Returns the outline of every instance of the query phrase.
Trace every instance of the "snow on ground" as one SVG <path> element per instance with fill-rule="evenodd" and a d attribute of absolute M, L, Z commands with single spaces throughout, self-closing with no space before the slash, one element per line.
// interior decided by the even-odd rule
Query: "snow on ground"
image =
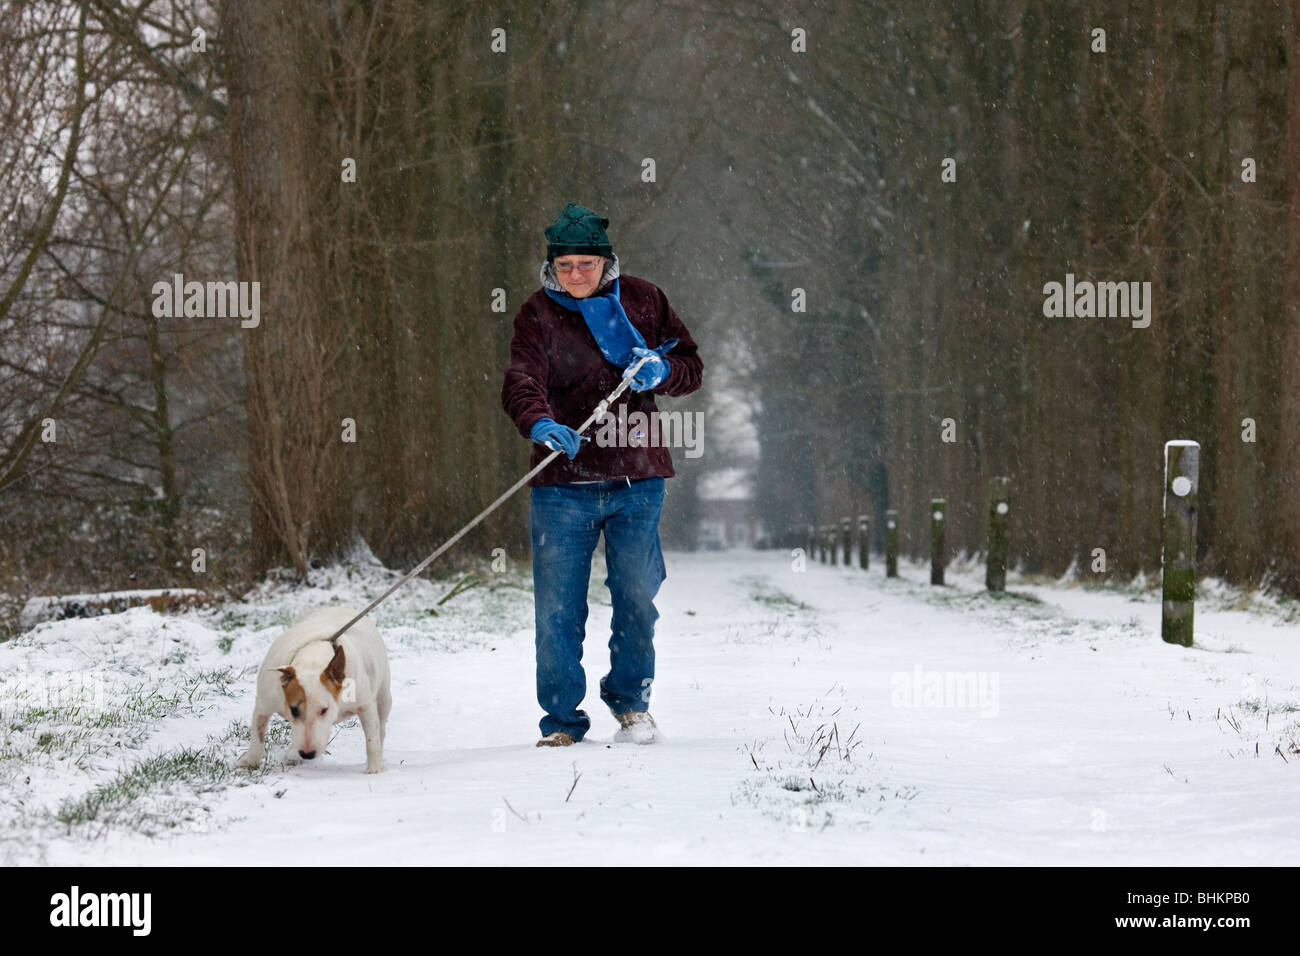
<path fill-rule="evenodd" d="M 383 775 L 365 775 L 361 728 L 342 724 L 327 755 L 309 763 L 285 764 L 283 722 L 260 771 L 232 767 L 245 744 L 255 669 L 274 636 L 303 608 L 332 602 L 360 606 L 397 576 L 368 559 L 314 573 L 313 588 L 265 584 L 240 603 L 163 615 L 142 607 L 106 617 L 45 623 L 0 649 L 0 859 L 65 864 L 560 864 L 1294 864 L 1300 861 L 1294 806 L 1300 786 L 1300 627 L 1279 608 L 1244 604 L 1217 586 L 1197 617 L 1197 645 L 1189 650 L 1159 641 L 1159 593 L 1131 589 L 1096 591 L 1012 577 L 1010 596 L 986 596 L 979 567 L 951 568 L 948 588 L 930 588 L 926 566 L 903 563 L 901 580 L 885 580 L 882 570 L 812 564 L 798 571 L 787 552 L 669 553 L 657 635 L 658 671 L 652 709 L 668 740 L 657 746 L 611 743 L 616 725 L 595 692 L 607 664 L 609 611 L 602 567 L 593 572 L 586 658 L 593 731 L 574 748 L 536 749 L 530 582 L 526 565 L 505 573 L 480 572 L 481 584 L 437 605 L 456 580 L 415 581 L 376 612 L 392 661 L 394 703 Z"/>

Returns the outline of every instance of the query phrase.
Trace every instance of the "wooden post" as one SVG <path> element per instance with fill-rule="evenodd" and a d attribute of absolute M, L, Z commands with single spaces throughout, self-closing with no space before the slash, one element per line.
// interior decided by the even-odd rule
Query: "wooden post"
<path fill-rule="evenodd" d="M 988 549 L 986 573 L 986 588 L 992 592 L 1005 592 L 1006 573 L 1009 543 L 1009 489 L 1010 479 L 1006 477 L 994 477 L 990 483 L 988 525 Z"/>
<path fill-rule="evenodd" d="M 886 528 L 886 576 L 890 578 L 898 577 L 897 561 L 898 557 L 898 544 L 897 511 L 888 509 L 885 514 Z"/>
<path fill-rule="evenodd" d="M 829 552 L 830 564 L 834 566 L 838 565 L 838 560 L 837 531 L 836 525 L 833 523 L 826 526 L 826 540 L 827 548 Z"/>
<path fill-rule="evenodd" d="M 1200 446 L 1196 441 L 1175 440 L 1165 443 L 1165 478 L 1162 539 L 1162 581 L 1163 587 L 1162 640 L 1190 647 L 1193 643 L 1197 522 L 1196 512 Z"/>
<path fill-rule="evenodd" d="M 946 499 L 938 498 L 931 500 L 931 585 L 944 585 L 944 563 L 943 559 L 945 528 Z"/>
<path fill-rule="evenodd" d="M 840 525 L 840 536 L 843 554 L 843 562 L 847 568 L 851 563 L 851 551 L 852 547 L 851 538 L 851 520 L 847 517 L 842 517 Z"/>
<path fill-rule="evenodd" d="M 822 525 L 819 530 L 819 547 L 820 561 L 824 564 L 828 563 L 827 543 L 826 539 L 827 535 L 826 526 Z"/>
<path fill-rule="evenodd" d="M 806 556 L 809 561 L 814 561 L 816 558 L 816 536 L 815 529 L 812 525 L 808 525 L 806 535 Z"/>
<path fill-rule="evenodd" d="M 865 570 L 869 569 L 869 552 L 870 548 L 869 527 L 869 519 L 867 515 L 858 515 L 858 533 L 859 561 L 861 569 Z"/>

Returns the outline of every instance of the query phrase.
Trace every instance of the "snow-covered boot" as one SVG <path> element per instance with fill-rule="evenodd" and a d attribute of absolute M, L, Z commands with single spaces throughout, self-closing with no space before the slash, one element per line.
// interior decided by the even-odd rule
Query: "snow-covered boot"
<path fill-rule="evenodd" d="M 575 741 L 568 733 L 557 731 L 542 737 L 536 744 L 537 747 L 550 747 L 569 746 L 574 745 Z"/>
<path fill-rule="evenodd" d="M 651 715 L 647 712 L 630 712 L 615 715 L 620 724 L 620 729 L 615 733 L 614 742 L 631 742 L 639 744 L 648 744 L 661 741 L 662 737 Z"/>

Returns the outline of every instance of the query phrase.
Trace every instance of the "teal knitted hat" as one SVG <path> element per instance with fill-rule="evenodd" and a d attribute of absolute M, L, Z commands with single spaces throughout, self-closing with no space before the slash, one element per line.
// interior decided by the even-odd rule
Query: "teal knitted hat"
<path fill-rule="evenodd" d="M 579 204 L 568 203 L 558 217 L 545 231 L 547 242 L 547 259 L 552 260 L 558 256 L 571 255 L 595 255 L 612 258 L 612 247 L 605 230 L 609 223 L 608 219 Z"/>

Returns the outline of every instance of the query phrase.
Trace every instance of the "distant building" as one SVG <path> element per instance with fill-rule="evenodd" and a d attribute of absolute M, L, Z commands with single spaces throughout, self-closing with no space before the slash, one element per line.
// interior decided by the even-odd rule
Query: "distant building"
<path fill-rule="evenodd" d="M 762 525 L 756 516 L 748 472 L 739 467 L 706 473 L 699 479 L 698 546 L 703 549 L 714 550 L 737 547 L 753 547 L 762 536 Z"/>

